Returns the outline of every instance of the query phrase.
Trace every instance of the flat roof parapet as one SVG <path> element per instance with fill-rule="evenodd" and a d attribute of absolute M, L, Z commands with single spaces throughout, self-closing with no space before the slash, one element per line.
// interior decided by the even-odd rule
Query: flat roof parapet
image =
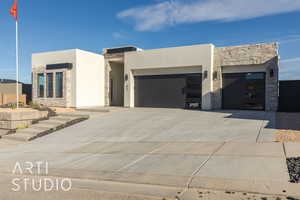
<path fill-rule="evenodd" d="M 122 53 L 135 51 L 139 51 L 143 50 L 134 46 L 125 46 L 123 47 L 110 48 L 106 48 L 103 50 L 103 54 L 113 54 Z"/>

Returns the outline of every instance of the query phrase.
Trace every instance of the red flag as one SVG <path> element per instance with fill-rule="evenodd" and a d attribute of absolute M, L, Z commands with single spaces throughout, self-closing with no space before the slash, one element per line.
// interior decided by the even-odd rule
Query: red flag
<path fill-rule="evenodd" d="M 10 14 L 16 19 L 14 20 L 18 20 L 18 0 L 14 0 L 13 6 L 12 7 L 10 11 Z"/>

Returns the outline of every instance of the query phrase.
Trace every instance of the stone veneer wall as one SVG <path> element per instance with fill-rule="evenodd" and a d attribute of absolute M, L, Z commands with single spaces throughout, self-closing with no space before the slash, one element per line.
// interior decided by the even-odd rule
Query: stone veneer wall
<path fill-rule="evenodd" d="M 1 111 L 0 109 L 0 129 L 11 130 L 18 128 L 20 126 L 26 126 L 30 125 L 34 122 L 39 120 L 48 118 L 48 111 L 41 111 L 30 109 L 25 109 L 21 110 L 5 110 Z"/>
<path fill-rule="evenodd" d="M 46 70 L 46 67 L 40 67 L 38 68 L 33 68 L 32 77 L 32 98 L 33 102 L 36 102 L 47 106 L 60 107 L 71 107 L 72 101 L 71 103 L 72 96 L 71 95 L 72 87 L 71 89 L 72 81 L 72 71 L 68 69 L 52 70 Z M 57 72 L 63 72 L 63 78 L 64 76 L 63 85 L 63 98 L 55 98 L 55 73 L 53 76 L 53 98 L 47 98 L 46 95 L 46 89 L 47 91 L 46 84 L 46 73 L 54 73 Z M 45 79 L 45 86 L 44 91 L 45 97 L 40 99 L 37 95 L 37 74 L 39 73 L 44 73 Z"/>
<path fill-rule="evenodd" d="M 112 69 L 110 63 L 111 61 L 118 60 L 118 61 L 120 60 L 124 61 L 124 53 L 117 53 L 113 54 L 106 54 L 104 55 L 105 59 L 105 106 L 110 106 L 110 85 L 111 73 Z"/>
<path fill-rule="evenodd" d="M 267 68 L 266 79 L 266 111 L 277 111 L 278 107 L 278 43 L 270 43 L 268 44 L 260 44 L 240 46 L 226 47 L 215 48 L 214 57 L 214 71 L 218 71 L 218 77 L 213 80 L 213 109 L 221 109 L 222 105 L 222 94 L 221 90 L 222 86 L 222 67 L 231 66 L 251 65 L 255 66 L 259 65 L 263 65 Z M 274 69 L 274 76 L 270 78 L 270 69 Z"/>

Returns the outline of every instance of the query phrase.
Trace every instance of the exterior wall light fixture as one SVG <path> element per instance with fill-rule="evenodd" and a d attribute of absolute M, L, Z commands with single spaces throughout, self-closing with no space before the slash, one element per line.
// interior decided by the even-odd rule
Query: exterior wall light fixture
<path fill-rule="evenodd" d="M 207 79 L 208 77 L 208 71 L 206 69 L 204 72 L 204 79 Z"/>
<path fill-rule="evenodd" d="M 217 80 L 218 78 L 218 72 L 216 71 L 214 71 L 213 76 L 213 80 Z"/>
<path fill-rule="evenodd" d="M 270 77 L 273 78 L 274 76 L 274 69 L 270 69 Z"/>

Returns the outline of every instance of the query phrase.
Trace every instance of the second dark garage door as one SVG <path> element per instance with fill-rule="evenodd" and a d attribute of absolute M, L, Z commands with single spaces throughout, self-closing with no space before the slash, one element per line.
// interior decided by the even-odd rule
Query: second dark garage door
<path fill-rule="evenodd" d="M 257 110 L 265 110 L 265 73 L 232 73 L 230 74 L 223 74 L 222 104 L 223 109 L 236 109 Z"/>
<path fill-rule="evenodd" d="M 162 75 L 140 76 L 135 76 L 135 107 L 146 107 L 169 108 L 186 108 L 190 105 L 195 105 L 201 107 L 202 78 L 201 74 L 182 74 L 178 75 Z"/>

